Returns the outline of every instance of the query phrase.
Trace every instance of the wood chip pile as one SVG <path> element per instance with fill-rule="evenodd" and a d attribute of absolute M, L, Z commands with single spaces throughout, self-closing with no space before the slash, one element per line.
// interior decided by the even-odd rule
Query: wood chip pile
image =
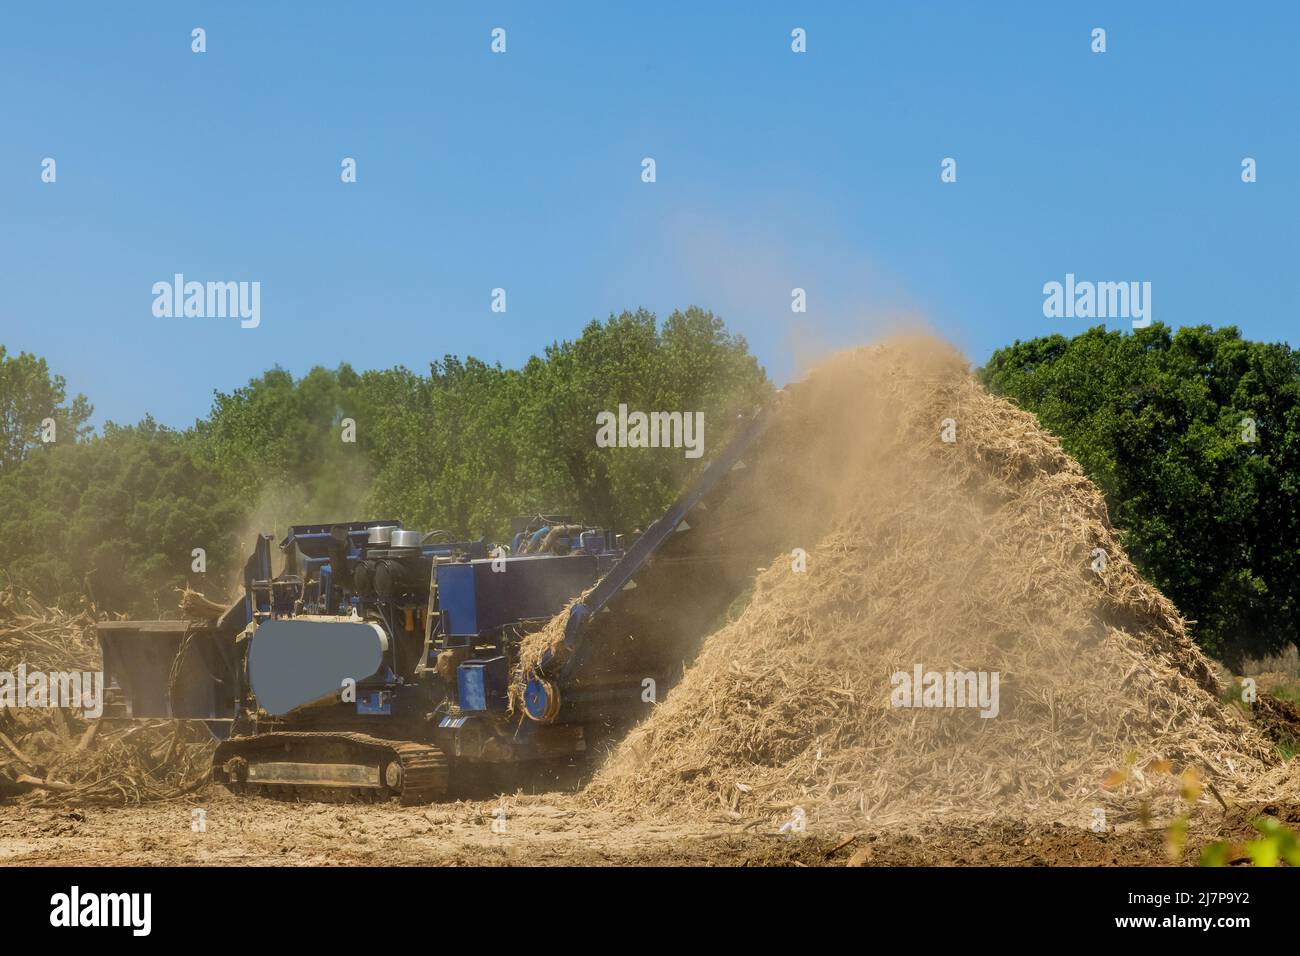
<path fill-rule="evenodd" d="M 681 681 L 613 754 L 586 792 L 601 805 L 633 813 L 773 825 L 798 821 L 883 822 L 941 816 L 1038 818 L 1088 826 L 1100 809 L 1110 825 L 1180 810 L 1185 773 L 1204 781 L 1203 802 L 1239 794 L 1279 761 L 1276 752 L 1236 709 L 1220 704 L 1214 670 L 1190 639 L 1176 607 L 1137 573 L 1109 522 L 1103 496 L 1034 416 L 984 392 L 958 354 L 928 339 L 908 338 L 836 356 L 791 392 L 781 407 L 783 454 L 816 463 L 805 484 L 749 504 L 755 514 L 807 511 L 818 535 L 805 543 L 806 571 L 787 554 L 773 554 L 742 614 L 711 635 Z M 996 716 L 971 707 L 900 706 L 898 674 L 913 675 L 918 664 L 924 672 L 998 674 Z"/>

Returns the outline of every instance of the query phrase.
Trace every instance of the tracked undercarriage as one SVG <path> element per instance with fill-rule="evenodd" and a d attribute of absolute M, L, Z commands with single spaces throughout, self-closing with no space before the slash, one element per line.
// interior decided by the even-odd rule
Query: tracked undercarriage
<path fill-rule="evenodd" d="M 404 806 L 424 804 L 443 798 L 449 784 L 449 761 L 437 745 L 382 739 L 357 732 L 281 732 L 229 739 L 218 746 L 214 759 L 213 779 L 239 794 L 337 801 L 350 799 L 367 800 L 398 798 Z"/>

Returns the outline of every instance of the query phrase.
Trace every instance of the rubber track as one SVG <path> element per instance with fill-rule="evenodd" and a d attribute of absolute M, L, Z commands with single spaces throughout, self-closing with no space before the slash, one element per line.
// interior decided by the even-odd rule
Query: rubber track
<path fill-rule="evenodd" d="M 221 772 L 225 762 L 235 756 L 254 761 L 267 755 L 267 750 L 275 750 L 277 757 L 283 753 L 283 745 L 308 745 L 313 743 L 344 742 L 365 752 L 381 766 L 391 759 L 398 759 L 402 765 L 403 783 L 399 796 L 403 805 L 417 805 L 429 803 L 445 795 L 449 781 L 448 761 L 443 751 L 435 745 L 408 741 L 394 741 L 359 733 L 280 731 L 246 737 L 232 738 L 220 744 L 213 758 L 214 775 Z M 302 785 L 292 788 L 297 794 L 328 790 L 335 796 L 346 789 Z M 285 756 L 294 756 L 292 748 Z"/>

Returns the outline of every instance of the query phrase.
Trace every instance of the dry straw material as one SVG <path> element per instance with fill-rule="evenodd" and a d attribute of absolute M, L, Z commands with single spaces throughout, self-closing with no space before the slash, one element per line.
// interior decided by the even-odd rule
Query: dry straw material
<path fill-rule="evenodd" d="M 42 707 L 0 708 L 0 799 L 78 803 L 126 803 L 179 797 L 202 785 L 208 777 L 212 747 L 210 735 L 201 724 L 167 720 L 132 722 L 88 719 L 84 709 Z M 26 673 L 97 672 L 102 670 L 100 651 L 94 636 L 94 626 L 100 616 L 88 602 L 77 615 L 42 605 L 32 596 L 9 587 L 0 592 L 0 671 L 15 674 L 23 664 Z"/>
<path fill-rule="evenodd" d="M 1237 794 L 1277 761 L 1271 748 L 1239 714 L 1219 703 L 1212 666 L 1193 644 L 1175 607 L 1135 571 L 1108 520 L 1103 497 L 1035 417 L 983 391 L 959 355 L 928 338 L 906 338 L 836 356 L 787 393 L 779 408 L 778 446 L 763 453 L 811 463 L 799 487 L 784 486 L 748 509 L 809 518 L 806 571 L 786 554 L 773 554 L 742 614 L 713 633 L 668 698 L 617 748 L 587 791 L 591 800 L 631 812 L 781 825 L 782 821 L 884 822 L 939 815 L 1000 816 L 1090 824 L 1102 810 L 1108 825 L 1180 810 L 1179 775 L 1190 769 L 1210 785 L 1201 799 Z M 893 706 L 894 676 L 924 671 L 998 674 L 998 715 L 983 718 L 977 709 Z"/>

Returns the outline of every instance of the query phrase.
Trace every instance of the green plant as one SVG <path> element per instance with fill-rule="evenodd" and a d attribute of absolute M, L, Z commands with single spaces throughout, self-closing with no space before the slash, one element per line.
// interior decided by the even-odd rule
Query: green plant
<path fill-rule="evenodd" d="M 1249 861 L 1250 865 L 1261 867 L 1277 866 L 1284 862 L 1291 866 L 1300 866 L 1300 836 L 1273 817 L 1262 816 L 1251 822 L 1261 836 L 1242 845 L 1221 841 L 1203 847 L 1199 865 L 1208 867 L 1225 866 L 1235 863 Z"/>

